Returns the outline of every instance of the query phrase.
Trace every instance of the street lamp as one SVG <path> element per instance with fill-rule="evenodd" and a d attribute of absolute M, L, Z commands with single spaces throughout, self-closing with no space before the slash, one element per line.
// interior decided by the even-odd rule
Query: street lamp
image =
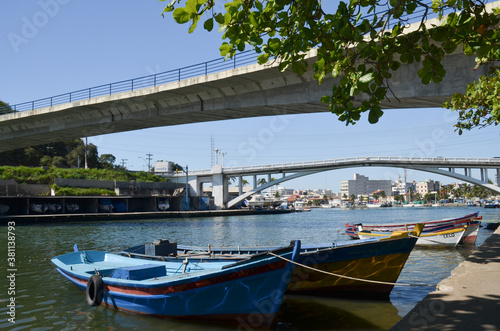
<path fill-rule="evenodd" d="M 146 164 L 148 168 L 148 172 L 151 172 L 152 167 L 151 166 L 151 162 L 152 158 L 151 158 L 153 155 L 149 153 L 147 155 L 146 153 L 147 159 L 147 160 L 139 156 L 138 158 L 141 158 Z"/>
<path fill-rule="evenodd" d="M 148 166 L 148 164 L 146 160 L 142 157 L 139 156 L 140 157 L 137 157 L 141 159 L 145 162 L 146 166 Z M 148 167 L 148 171 L 149 173 L 149 169 Z"/>

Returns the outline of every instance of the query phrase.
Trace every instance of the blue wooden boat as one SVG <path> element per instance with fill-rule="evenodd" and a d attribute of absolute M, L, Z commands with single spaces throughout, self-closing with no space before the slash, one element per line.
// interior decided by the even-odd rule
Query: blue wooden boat
<path fill-rule="evenodd" d="M 232 261 L 218 262 L 162 261 L 149 261 L 98 251 L 77 251 L 52 258 L 52 262 L 61 274 L 86 293 L 87 302 L 94 306 L 102 304 L 124 311 L 170 318 L 229 321 L 252 328 L 269 327 L 281 305 L 283 296 L 291 278 L 294 265 L 283 258 L 293 261 L 299 256 L 300 241 L 295 241 L 293 245 L 268 253 L 259 254 L 237 262 Z"/>
<path fill-rule="evenodd" d="M 388 298 L 420 234 L 421 227 L 415 227 L 414 232 L 403 231 L 395 232 L 390 236 L 379 239 L 371 239 L 321 244 L 301 245 L 301 251 L 296 261 L 301 265 L 295 267 L 291 281 L 286 289 L 287 293 L 330 297 Z M 189 246 L 166 242 L 165 245 L 174 244 L 175 248 L 161 249 L 161 242 L 151 251 L 153 245 L 149 244 L 133 247 L 121 252 L 121 254 L 142 259 L 165 260 L 188 259 L 194 261 L 210 261 L 239 260 L 277 248 L 275 247 L 237 247 L 221 248 L 209 247 L 205 248 Z"/>

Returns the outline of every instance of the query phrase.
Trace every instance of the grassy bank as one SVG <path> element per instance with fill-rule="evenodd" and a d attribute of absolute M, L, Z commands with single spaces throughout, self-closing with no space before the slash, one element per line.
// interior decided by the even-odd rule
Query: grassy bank
<path fill-rule="evenodd" d="M 20 166 L 16 167 L 8 166 L 0 166 L 0 180 L 14 180 L 20 184 L 54 184 L 54 179 L 59 178 L 76 179 L 99 180 L 133 181 L 146 182 L 165 182 L 166 180 L 162 178 L 146 172 L 137 172 L 135 173 L 120 171 L 101 169 L 68 169 L 52 167 L 47 168 L 35 167 L 33 168 Z"/>

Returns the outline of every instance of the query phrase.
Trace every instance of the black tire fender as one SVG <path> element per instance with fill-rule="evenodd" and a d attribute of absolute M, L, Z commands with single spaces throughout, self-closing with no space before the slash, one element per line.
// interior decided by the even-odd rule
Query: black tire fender
<path fill-rule="evenodd" d="M 87 283 L 86 292 L 86 297 L 87 303 L 91 306 L 98 306 L 101 304 L 103 296 L 103 292 L 104 284 L 101 277 L 98 275 L 92 275 L 89 279 Z"/>

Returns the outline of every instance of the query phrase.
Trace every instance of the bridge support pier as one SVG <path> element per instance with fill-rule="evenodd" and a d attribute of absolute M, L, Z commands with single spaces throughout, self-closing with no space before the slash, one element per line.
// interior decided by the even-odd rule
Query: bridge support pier
<path fill-rule="evenodd" d="M 217 164 L 212 167 L 212 194 L 214 198 L 214 204 L 217 209 L 225 209 L 227 205 L 228 195 L 228 180 L 226 176 L 222 172 L 222 166 Z"/>

